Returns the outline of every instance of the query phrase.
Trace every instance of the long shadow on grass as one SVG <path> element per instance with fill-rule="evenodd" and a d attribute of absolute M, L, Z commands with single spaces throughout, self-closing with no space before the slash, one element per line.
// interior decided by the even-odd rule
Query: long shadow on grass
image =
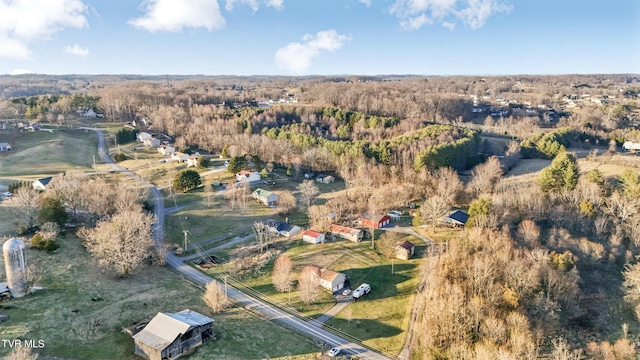
<path fill-rule="evenodd" d="M 383 338 L 397 335 L 403 332 L 399 328 L 385 324 L 377 320 L 369 319 L 353 319 L 350 321 L 338 318 L 334 318 L 325 326 L 337 330 L 347 333 L 362 341 L 378 338 Z"/>
<path fill-rule="evenodd" d="M 361 283 L 368 283 L 371 287 L 371 292 L 365 296 L 372 299 L 380 299 L 388 297 L 392 297 L 398 295 L 397 285 L 412 278 L 403 274 L 414 269 L 416 265 L 405 263 L 393 264 L 393 275 L 392 273 L 392 264 L 361 268 L 353 268 L 343 271 L 349 277 L 351 289 L 356 289 Z"/>

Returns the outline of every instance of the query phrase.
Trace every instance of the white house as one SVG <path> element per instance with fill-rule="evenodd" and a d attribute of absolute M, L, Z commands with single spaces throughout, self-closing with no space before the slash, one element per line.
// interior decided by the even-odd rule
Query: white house
<path fill-rule="evenodd" d="M 344 288 L 344 284 L 346 280 L 346 275 L 342 273 L 332 271 L 325 268 L 320 268 L 320 277 L 319 282 L 320 286 L 332 292 L 336 292 Z"/>
<path fill-rule="evenodd" d="M 176 153 L 172 153 L 171 158 L 172 161 L 185 162 L 187 161 L 190 155 L 180 152 L 174 152 Z"/>
<path fill-rule="evenodd" d="M 150 134 L 145 132 L 141 132 L 136 135 L 139 142 L 144 142 L 145 140 L 154 137 Z"/>
<path fill-rule="evenodd" d="M 8 143 L 0 143 L 0 151 L 11 151 L 11 145 Z"/>
<path fill-rule="evenodd" d="M 96 118 L 97 116 L 96 112 L 95 112 L 91 109 L 87 109 L 89 110 L 85 110 L 82 114 L 82 117 L 87 118 Z"/>
<path fill-rule="evenodd" d="M 252 197 L 263 204 L 268 207 L 274 207 L 278 205 L 279 196 L 276 194 L 266 190 L 258 188 L 252 193 Z"/>
<path fill-rule="evenodd" d="M 199 158 L 201 158 L 197 155 L 192 155 L 188 157 L 187 162 L 187 167 L 197 167 Z"/>
<path fill-rule="evenodd" d="M 622 144 L 623 148 L 628 151 L 635 150 L 640 150 L 640 143 L 636 143 L 629 141 L 627 141 Z"/>
<path fill-rule="evenodd" d="M 325 234 L 311 230 L 308 230 L 303 233 L 303 241 L 308 242 L 314 244 L 323 243 L 325 240 Z"/>
<path fill-rule="evenodd" d="M 144 140 L 143 142 L 146 147 L 156 147 L 160 145 L 161 143 L 159 139 L 151 137 Z"/>
<path fill-rule="evenodd" d="M 168 156 L 174 153 L 175 152 L 175 148 L 167 145 L 162 145 L 158 147 L 158 152 L 163 155 Z"/>
<path fill-rule="evenodd" d="M 247 170 L 243 170 L 241 171 L 235 175 L 236 177 L 236 181 L 239 182 L 246 182 L 250 183 L 258 181 L 262 180 L 261 179 L 260 173 L 256 171 L 252 172 L 246 171 Z"/>

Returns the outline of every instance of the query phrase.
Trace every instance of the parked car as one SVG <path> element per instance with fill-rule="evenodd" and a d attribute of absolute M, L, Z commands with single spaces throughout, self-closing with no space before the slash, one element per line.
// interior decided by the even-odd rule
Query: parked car
<path fill-rule="evenodd" d="M 340 349 L 336 347 L 335 347 L 328 351 L 327 356 L 331 357 L 335 357 L 340 353 Z"/>
<path fill-rule="evenodd" d="M 364 295 L 368 294 L 371 290 L 370 284 L 364 283 L 357 288 L 353 291 L 352 296 L 353 298 L 357 299 Z"/>
<path fill-rule="evenodd" d="M 342 293 L 342 295 L 346 296 L 350 294 L 351 294 L 351 289 L 347 289 L 349 288 L 345 289 Z"/>
<path fill-rule="evenodd" d="M 2 195 L 2 197 L 7 198 L 11 197 L 13 194 L 11 192 L 7 191 L 8 192 L 3 192 Z"/>
<path fill-rule="evenodd" d="M 394 210 L 391 210 L 387 212 L 388 217 L 389 216 L 396 217 L 402 216 L 402 212 Z"/>

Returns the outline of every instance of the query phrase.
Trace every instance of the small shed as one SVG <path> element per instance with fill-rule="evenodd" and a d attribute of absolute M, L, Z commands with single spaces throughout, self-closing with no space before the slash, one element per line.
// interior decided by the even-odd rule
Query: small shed
<path fill-rule="evenodd" d="M 135 354 L 144 358 L 151 360 L 167 360 L 176 359 L 191 352 L 199 345 L 214 338 L 214 334 L 212 325 L 214 320 L 192 310 L 187 309 L 176 313 L 159 313 L 139 332 L 133 335 L 135 347 Z"/>
<path fill-rule="evenodd" d="M 328 175 L 321 174 L 316 177 L 316 181 L 322 183 L 327 184 L 332 183 L 335 181 L 335 177 Z"/>
<path fill-rule="evenodd" d="M 200 157 L 199 155 L 192 155 L 188 157 L 187 162 L 187 167 L 197 167 L 198 165 L 198 161 Z"/>
<path fill-rule="evenodd" d="M 308 242 L 314 244 L 323 243 L 325 240 L 325 234 L 311 230 L 308 230 L 303 233 L 303 241 Z"/>
<path fill-rule="evenodd" d="M 409 260 L 414 254 L 415 249 L 415 245 L 409 241 L 405 241 L 402 243 L 397 245 L 395 251 L 396 249 L 396 258 L 398 259 L 405 260 Z"/>
<path fill-rule="evenodd" d="M 454 210 L 449 213 L 440 219 L 440 221 L 450 226 L 455 227 L 463 227 L 466 223 L 469 218 L 468 214 L 460 210 Z"/>
<path fill-rule="evenodd" d="M 11 145 L 8 143 L 0 143 L 0 152 L 5 151 L 11 151 Z"/>

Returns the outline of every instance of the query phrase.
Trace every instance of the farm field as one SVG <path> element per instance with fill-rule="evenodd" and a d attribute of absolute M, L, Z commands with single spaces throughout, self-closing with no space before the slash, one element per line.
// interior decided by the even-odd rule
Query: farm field
<path fill-rule="evenodd" d="M 175 312 L 188 308 L 211 316 L 200 297 L 203 291 L 165 267 L 144 266 L 129 278 L 119 279 L 97 267 L 80 244 L 80 240 L 71 234 L 60 240 L 61 248 L 52 254 L 26 249 L 26 256 L 29 263 L 38 265 L 35 269 L 37 282 L 44 290 L 20 299 L 14 299 L 0 304 L 0 312 L 9 316 L 0 328 L 0 339 L 42 339 L 46 345 L 40 351 L 44 358 L 115 359 L 138 359 L 133 354 L 133 342 L 129 336 L 121 331 L 122 328 L 152 317 L 158 312 Z M 191 359 L 247 359 L 270 358 L 309 359 L 322 350 L 312 340 L 267 321 L 237 305 L 220 313 L 212 316 L 217 339 L 198 348 Z M 0 347 L 0 358 L 8 353 L 8 349 Z M 0 278 L 4 278 L 4 267 L 2 263 L 1 269 Z"/>
<path fill-rule="evenodd" d="M 13 131 L 0 133 L 0 142 L 10 142 L 12 146 L 12 152 L 0 154 L 0 177 L 36 177 L 42 175 L 50 175 L 71 170 L 91 170 L 93 163 L 94 155 L 96 163 L 100 162 L 97 152 L 97 136 L 94 132 L 81 130 L 74 130 L 70 131 L 46 131 L 24 132 Z"/>

